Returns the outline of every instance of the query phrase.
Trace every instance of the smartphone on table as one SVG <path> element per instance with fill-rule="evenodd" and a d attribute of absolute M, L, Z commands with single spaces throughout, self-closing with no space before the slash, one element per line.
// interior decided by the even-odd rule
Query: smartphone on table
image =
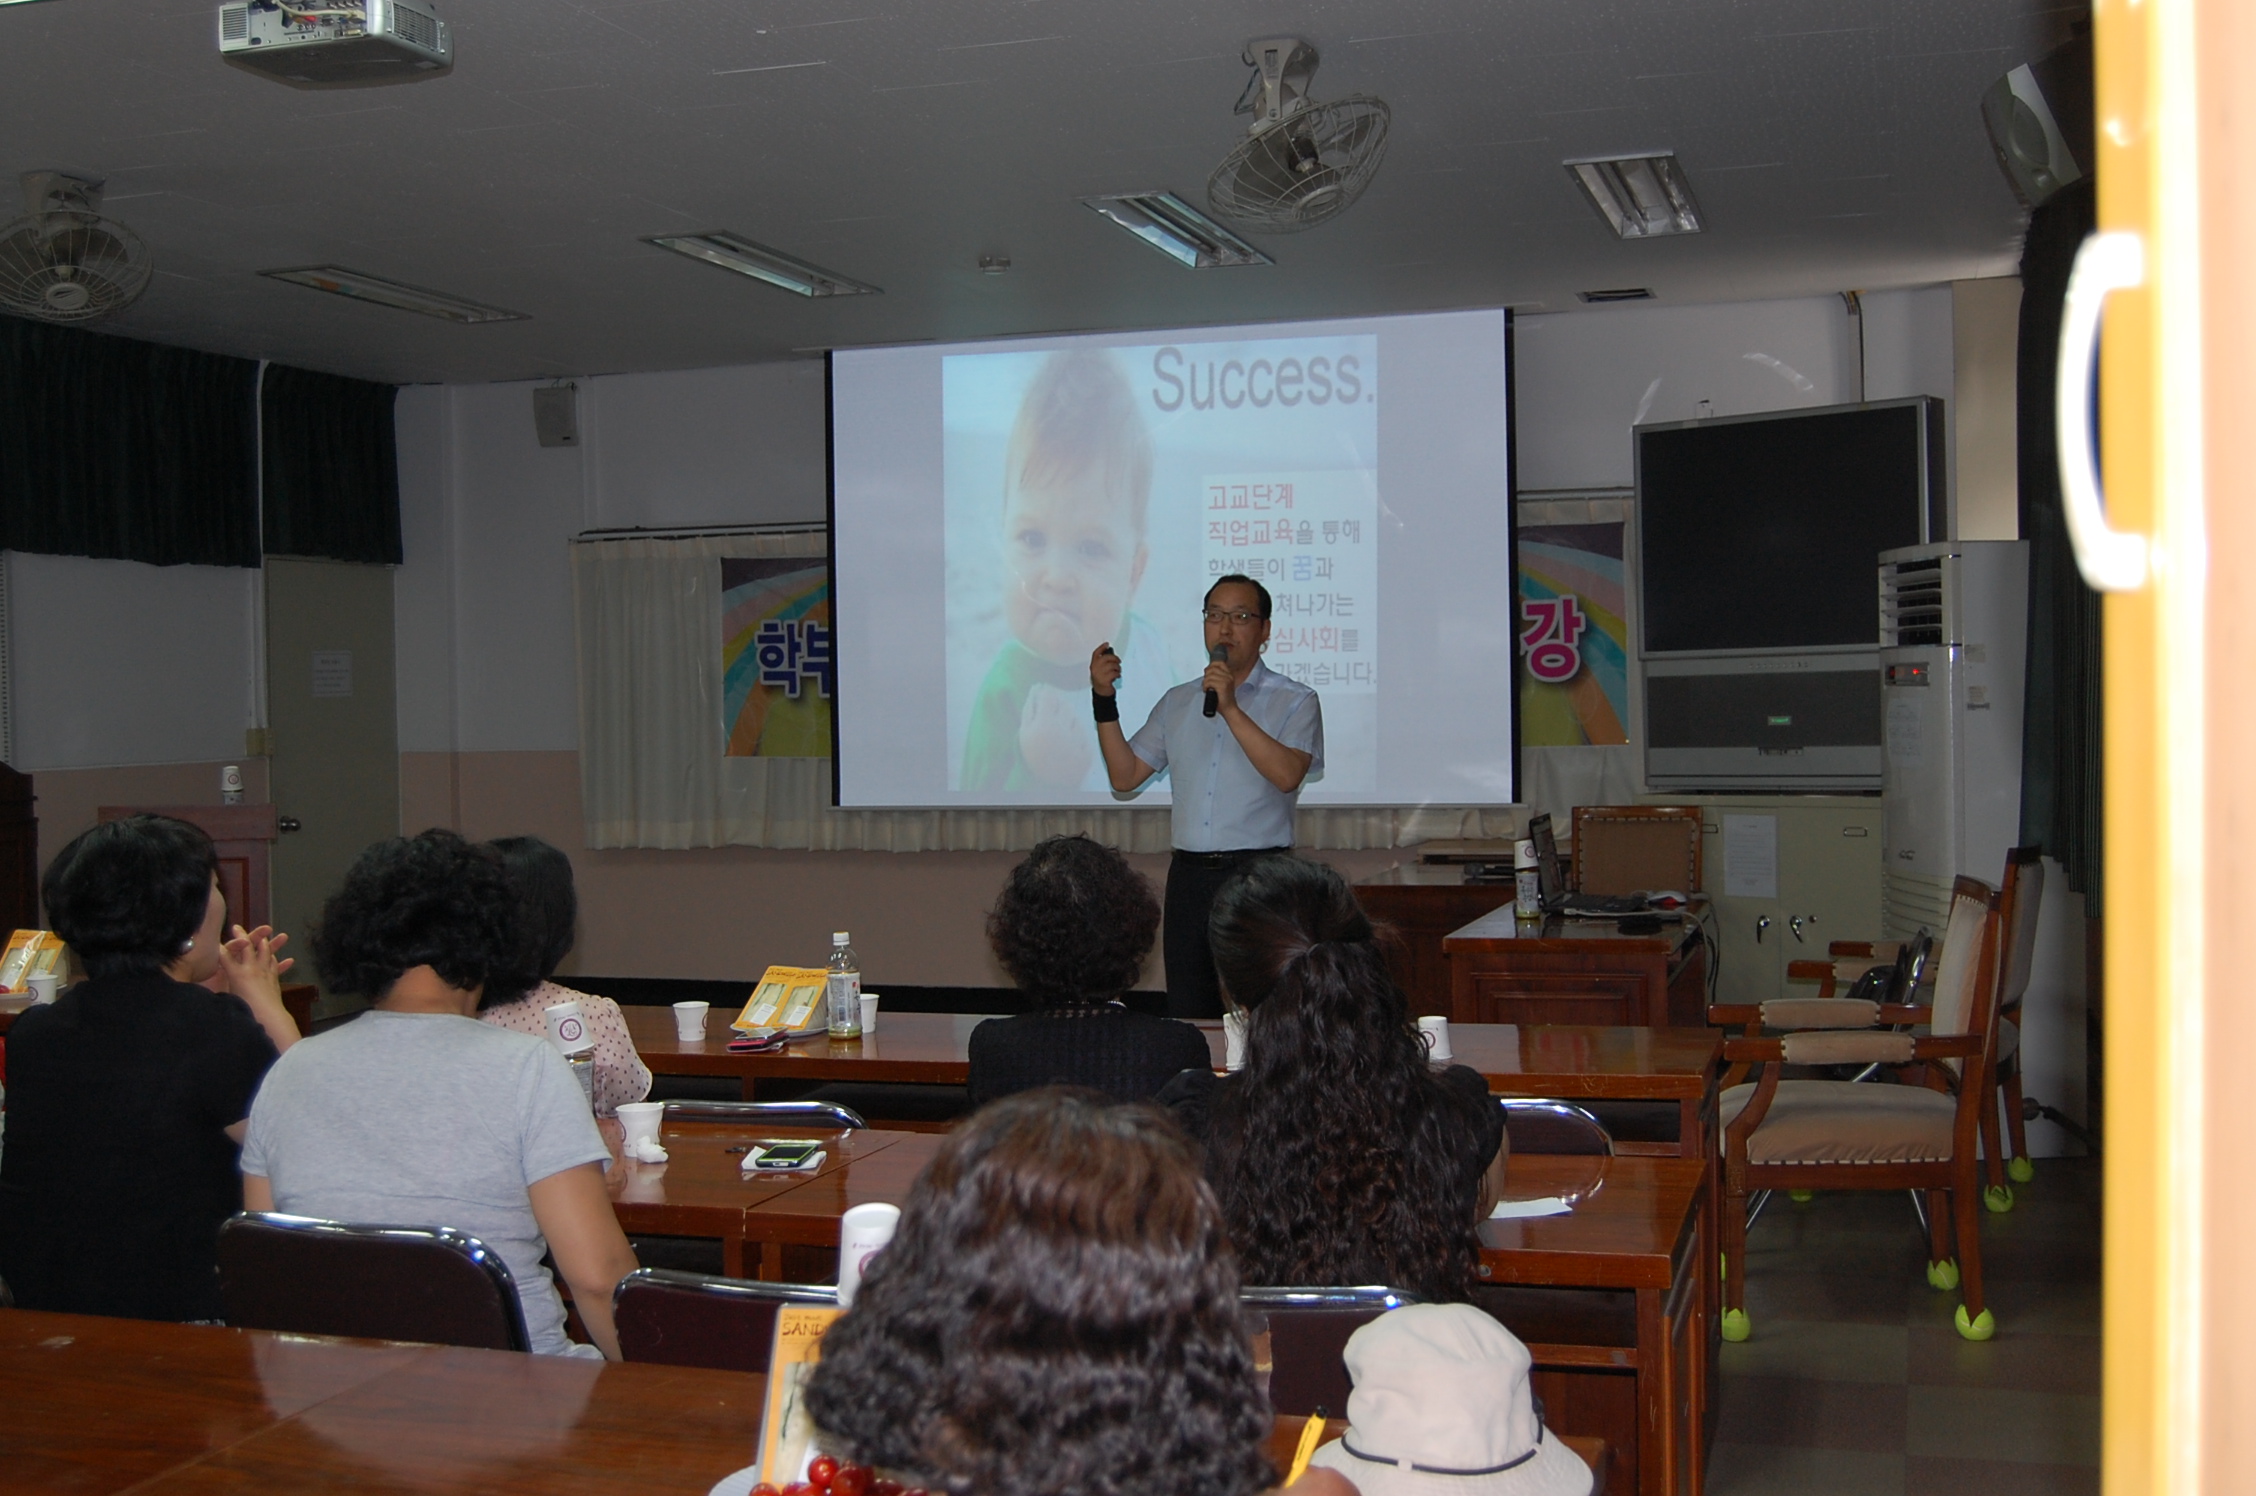
<path fill-rule="evenodd" d="M 824 1144 L 818 1140 L 766 1140 L 759 1144 L 752 1161 L 754 1169 L 767 1170 L 783 1170 L 801 1168 L 816 1153 L 822 1151 Z"/>

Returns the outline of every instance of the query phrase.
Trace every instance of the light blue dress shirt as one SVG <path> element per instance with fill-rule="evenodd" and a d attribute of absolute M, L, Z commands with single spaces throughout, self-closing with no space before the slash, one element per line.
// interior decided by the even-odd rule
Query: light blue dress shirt
<path fill-rule="evenodd" d="M 1128 744 L 1139 759 L 1171 780 L 1171 844 L 1181 851 L 1210 852 L 1289 847 L 1294 841 L 1294 812 L 1299 792 L 1282 793 L 1253 766 L 1222 715 L 1204 717 L 1202 681 L 1192 680 L 1169 689 Z M 1313 755 L 1304 783 L 1321 778 L 1324 762 L 1321 710 L 1316 690 L 1271 671 L 1258 661 L 1236 692 L 1237 702 L 1260 728 L 1283 745 Z"/>

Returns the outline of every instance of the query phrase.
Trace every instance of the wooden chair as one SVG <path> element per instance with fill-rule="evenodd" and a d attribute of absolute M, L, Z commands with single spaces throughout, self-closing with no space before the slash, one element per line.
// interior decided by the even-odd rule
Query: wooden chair
<path fill-rule="evenodd" d="M 1992 1071 L 1992 1094 L 1985 1136 L 1990 1182 L 1984 1201 L 1994 1211 L 2010 1210 L 2014 1195 L 2005 1178 L 2025 1184 L 2034 1178 L 2034 1167 L 2028 1156 L 2019 1057 L 2022 1006 L 2030 980 L 2045 878 L 2041 854 L 2034 846 L 2010 850 L 2000 897 L 2010 898 L 2011 918 L 2002 933 L 2003 951 L 1997 1003 L 1999 1018 L 1997 1055 Z M 1995 1114 L 2001 1097 L 2009 1148 L 2001 1147 L 1995 1132 Z"/>
<path fill-rule="evenodd" d="M 1421 1301 L 1388 1287 L 1245 1287 L 1240 1289 L 1241 1308 L 1256 1339 L 1256 1363 L 1265 1336 L 1270 1370 L 1269 1396 L 1274 1412 L 1280 1416 L 1344 1416 L 1352 1387 L 1342 1358 L 1346 1342 L 1356 1330 L 1392 1309 Z"/>
<path fill-rule="evenodd" d="M 792 1304 L 837 1307 L 839 1293 L 834 1285 L 775 1283 L 646 1268 L 622 1278 L 613 1293 L 613 1316 L 623 1360 L 766 1374 L 769 1369 L 776 1321 L 781 1306 Z"/>
<path fill-rule="evenodd" d="M 1702 811 L 1691 807 L 1577 806 L 1572 810 L 1572 884 L 1580 894 L 1619 895 L 1668 889 L 1687 894 L 1700 888 L 1702 869 Z"/>
<path fill-rule="evenodd" d="M 530 1348 L 520 1301 L 507 1263 L 478 1239 L 448 1228 L 344 1223 L 272 1213 L 242 1213 L 223 1223 L 217 1243 L 220 1286 L 227 1321 L 231 1326 L 282 1332 L 403 1341 L 525 1352 Z"/>
<path fill-rule="evenodd" d="M 1979 1240 L 1981 1213 L 1977 1140 L 1985 1108 L 1996 1117 L 1988 1086 L 1996 1042 L 1995 1012 L 2001 927 L 2012 915 L 1987 885 L 1964 876 L 1955 881 L 1932 1009 L 1845 999 L 1810 999 L 1710 1008 L 1711 1023 L 1792 1029 L 1784 1034 L 1728 1037 L 1720 1117 L 1724 1130 L 1722 1231 L 1725 1263 L 1723 1336 L 1741 1342 L 1751 1333 L 1745 1302 L 1749 1193 L 1781 1189 L 1902 1189 L 1925 1193 L 1929 1242 L 1928 1281 L 1938 1289 L 1965 1289 L 1954 1322 L 1964 1338 L 1983 1341 L 1995 1334 L 1995 1320 L 1983 1301 Z M 1781 1079 L 1782 1065 L 1879 1064 L 1899 1071 L 1903 1084 Z M 1881 1027 L 1923 1023 L 1933 1030 L 1925 1036 Z"/>

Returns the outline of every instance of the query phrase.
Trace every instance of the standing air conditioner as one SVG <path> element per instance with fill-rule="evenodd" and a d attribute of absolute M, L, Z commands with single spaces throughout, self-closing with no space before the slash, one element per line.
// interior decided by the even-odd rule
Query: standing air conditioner
<path fill-rule="evenodd" d="M 1882 921 L 1884 938 L 1905 939 L 1923 927 L 1939 935 L 1947 922 L 1952 881 L 1962 873 L 1996 886 L 2019 832 L 2029 547 L 2022 541 L 1961 541 L 1880 552 L 1879 592 L 1884 743 Z"/>

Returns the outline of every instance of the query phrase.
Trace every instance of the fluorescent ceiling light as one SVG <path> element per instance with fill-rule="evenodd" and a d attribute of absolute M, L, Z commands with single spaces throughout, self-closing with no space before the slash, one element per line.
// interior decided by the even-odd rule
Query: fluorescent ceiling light
<path fill-rule="evenodd" d="M 1272 258 L 1168 191 L 1083 198 L 1085 205 L 1159 251 L 1191 269 L 1274 264 Z"/>
<path fill-rule="evenodd" d="M 654 236 L 643 241 L 756 279 L 804 297 L 821 297 L 882 294 L 880 288 L 836 274 L 723 230 L 703 234 Z"/>
<path fill-rule="evenodd" d="M 336 266 L 319 266 L 261 271 L 260 275 L 326 292 L 462 324 L 529 320 L 528 314 L 501 309 Z"/>
<path fill-rule="evenodd" d="M 1704 225 L 1687 180 L 1672 152 L 1635 157 L 1568 161 L 1563 164 L 1596 209 L 1621 239 L 1701 232 Z"/>

